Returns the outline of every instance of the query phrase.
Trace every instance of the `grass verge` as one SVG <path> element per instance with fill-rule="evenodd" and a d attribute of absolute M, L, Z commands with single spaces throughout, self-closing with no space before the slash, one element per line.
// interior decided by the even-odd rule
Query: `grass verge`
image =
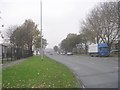
<path fill-rule="evenodd" d="M 76 79 L 71 71 L 65 66 L 56 62 L 53 60 L 47 57 L 45 57 L 43 61 L 41 60 L 39 56 L 34 56 L 32 57 L 31 57 L 27 60 L 11 67 L 5 68 L 3 68 L 2 75 L 2 84 L 3 88 L 78 88 L 80 87 Z"/>

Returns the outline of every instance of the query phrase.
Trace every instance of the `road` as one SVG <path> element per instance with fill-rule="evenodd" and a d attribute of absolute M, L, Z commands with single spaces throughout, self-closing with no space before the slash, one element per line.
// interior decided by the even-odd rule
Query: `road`
<path fill-rule="evenodd" d="M 59 55 L 56 53 L 52 51 L 51 53 L 54 55 L 50 55 L 49 53 L 46 53 L 47 56 L 65 65 L 71 69 L 75 74 L 77 78 L 81 81 L 82 81 L 82 82 L 86 89 L 87 88 L 118 88 L 118 58 L 116 57 L 93 57 L 82 55 L 83 56 L 73 55 L 69 56 L 65 55 Z"/>

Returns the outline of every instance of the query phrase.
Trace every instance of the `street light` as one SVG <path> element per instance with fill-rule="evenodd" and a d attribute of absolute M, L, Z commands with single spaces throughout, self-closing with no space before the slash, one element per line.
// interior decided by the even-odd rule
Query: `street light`
<path fill-rule="evenodd" d="M 41 14 L 40 12 L 41 16 L 41 58 L 43 61 L 43 51 L 42 40 L 42 36 L 43 38 L 42 33 L 42 0 L 41 0 L 40 4 L 41 8 L 40 6 L 41 10 Z"/>
<path fill-rule="evenodd" d="M 2 65 L 3 63 L 3 44 L 2 46 Z M 4 39 L 3 34 L 2 36 L 1 30 L 0 32 L 2 39 Z M 4 27 L 4 25 L 1 26 Z"/>

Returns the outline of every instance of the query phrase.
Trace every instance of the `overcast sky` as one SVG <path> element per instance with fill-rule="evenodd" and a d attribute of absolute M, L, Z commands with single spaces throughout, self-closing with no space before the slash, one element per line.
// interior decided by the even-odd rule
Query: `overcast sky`
<path fill-rule="evenodd" d="M 80 22 L 85 19 L 85 18 L 90 11 L 91 10 L 97 5 L 100 0 L 43 0 L 43 34 L 45 39 L 46 37 L 48 44 L 47 48 L 48 47 L 51 48 L 55 45 L 58 45 L 65 37 L 66 39 L 67 34 L 72 33 L 79 33 L 80 29 Z M 2 29 L 3 33 L 5 29 L 12 25 L 22 25 L 20 24 L 24 23 L 25 19 L 31 19 L 37 24 L 39 24 L 39 29 L 40 27 L 40 0 L 0 0 L 0 9 L 1 13 L 0 16 L 3 18 L 0 20 L 0 24 L 4 24 L 5 27 L 3 28 L 0 27 L 0 31 Z M 103 0 L 101 1 L 106 1 L 104 0 Z"/>

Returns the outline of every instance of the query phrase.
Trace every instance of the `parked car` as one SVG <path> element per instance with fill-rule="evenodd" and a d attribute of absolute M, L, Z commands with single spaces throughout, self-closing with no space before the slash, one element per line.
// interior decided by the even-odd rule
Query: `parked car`
<path fill-rule="evenodd" d="M 67 55 L 73 55 L 73 53 L 71 52 L 67 52 Z"/>
<path fill-rule="evenodd" d="M 61 55 L 65 55 L 64 51 L 63 53 L 62 51 Z"/>

